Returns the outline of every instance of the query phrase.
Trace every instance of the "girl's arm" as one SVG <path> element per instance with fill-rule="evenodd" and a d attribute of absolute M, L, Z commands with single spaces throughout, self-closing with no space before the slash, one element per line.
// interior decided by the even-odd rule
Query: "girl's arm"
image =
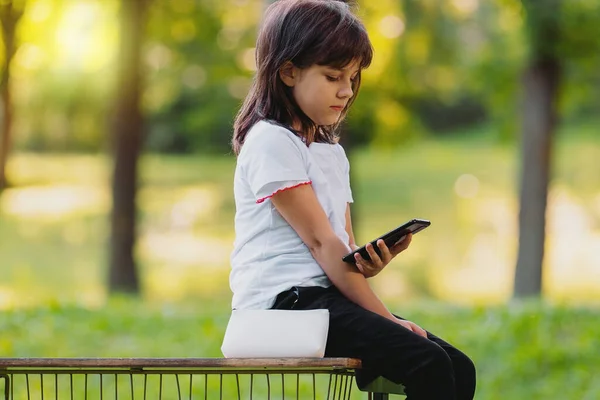
<path fill-rule="evenodd" d="M 285 190 L 274 195 L 271 200 L 276 209 L 298 234 L 334 285 L 349 299 L 364 308 L 396 322 L 398 321 L 390 312 L 372 290 L 363 275 L 356 267 L 342 261 L 342 257 L 349 252 L 349 247 L 335 233 L 313 190 L 311 185 L 303 185 L 290 190 Z"/>
<path fill-rule="evenodd" d="M 347 206 L 345 216 L 346 226 L 345 224 L 345 229 L 349 237 L 349 245 L 352 251 L 353 251 L 359 248 L 360 247 L 356 245 L 355 238 L 353 232 L 352 223 L 351 218 L 350 203 L 347 203 Z"/>

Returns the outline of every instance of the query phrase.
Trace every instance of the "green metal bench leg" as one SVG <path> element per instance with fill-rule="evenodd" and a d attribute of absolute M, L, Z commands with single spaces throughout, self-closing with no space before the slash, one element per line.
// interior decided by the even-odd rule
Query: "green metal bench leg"
<path fill-rule="evenodd" d="M 4 398 L 8 400 L 10 395 L 10 387 L 11 383 L 10 378 L 7 374 L 0 374 L 0 378 L 4 379 Z"/>
<path fill-rule="evenodd" d="M 394 394 L 405 395 L 404 386 L 400 384 L 396 384 L 382 377 L 378 377 L 373 381 L 369 384 L 364 387 L 359 387 L 359 390 L 369 393 L 369 399 L 374 400 L 389 400 L 389 394 Z"/>

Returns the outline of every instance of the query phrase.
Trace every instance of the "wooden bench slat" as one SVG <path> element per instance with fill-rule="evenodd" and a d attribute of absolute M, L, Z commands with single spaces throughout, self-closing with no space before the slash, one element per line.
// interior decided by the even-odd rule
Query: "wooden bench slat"
<path fill-rule="evenodd" d="M 38 368 L 42 367 L 53 368 L 137 368 L 268 368 L 305 368 L 332 369 L 336 368 L 357 369 L 362 368 L 360 359 L 344 358 L 251 358 L 246 359 L 242 358 L 0 358 L 0 369 L 15 368 Z"/>

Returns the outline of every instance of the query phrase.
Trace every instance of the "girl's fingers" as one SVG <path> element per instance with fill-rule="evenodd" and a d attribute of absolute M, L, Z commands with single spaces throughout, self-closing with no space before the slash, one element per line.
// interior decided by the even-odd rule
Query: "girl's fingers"
<path fill-rule="evenodd" d="M 410 323 L 411 327 L 413 332 L 414 332 L 423 337 L 427 338 L 427 333 L 424 329 L 417 325 L 411 322 Z"/>
<path fill-rule="evenodd" d="M 371 259 L 371 261 L 374 265 L 378 265 L 382 263 L 380 256 L 377 254 L 372 244 L 370 243 L 369 242 L 366 246 L 366 249 Z"/>
<path fill-rule="evenodd" d="M 393 257 L 389 249 L 385 243 L 385 241 L 381 239 L 377 241 L 377 245 L 381 252 L 382 256 L 382 260 L 384 264 L 386 264 L 390 262 Z"/>
<path fill-rule="evenodd" d="M 360 256 L 360 254 L 356 253 L 355 256 L 356 266 L 362 274 L 366 277 L 370 277 L 376 275 L 377 271 L 377 267 L 373 265 L 373 263 L 367 261 Z"/>
<path fill-rule="evenodd" d="M 365 275 L 365 271 L 361 263 L 357 262 L 356 261 L 356 266 L 363 275 Z"/>
<path fill-rule="evenodd" d="M 371 269 L 369 266 L 362 263 L 357 262 L 356 265 L 356 266 L 358 269 L 365 277 L 369 277 L 373 276 L 373 274 Z"/>
<path fill-rule="evenodd" d="M 356 253 L 355 256 L 355 264 L 360 271 L 364 274 L 365 274 L 366 270 L 365 261 L 359 253 Z"/>
<path fill-rule="evenodd" d="M 413 235 L 410 233 L 406 235 L 406 236 L 399 244 L 402 248 L 406 249 L 410 244 L 412 240 Z"/>
<path fill-rule="evenodd" d="M 410 233 L 406 235 L 406 236 L 402 241 L 396 244 L 392 247 L 392 252 L 395 256 L 396 255 L 405 250 L 408 248 L 412 240 L 412 233 Z"/>
<path fill-rule="evenodd" d="M 356 264 L 358 265 L 359 263 L 363 263 L 364 261 L 364 260 L 360 254 L 361 253 L 355 253 L 354 257 L 355 259 Z"/>

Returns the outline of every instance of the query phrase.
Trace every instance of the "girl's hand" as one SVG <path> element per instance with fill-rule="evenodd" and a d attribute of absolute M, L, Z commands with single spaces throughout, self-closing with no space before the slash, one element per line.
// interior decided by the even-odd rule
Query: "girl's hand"
<path fill-rule="evenodd" d="M 427 338 L 427 332 L 419 326 L 414 323 L 410 321 L 400 319 L 396 318 L 394 322 L 395 322 L 409 330 L 423 337 Z"/>
<path fill-rule="evenodd" d="M 370 261 L 365 260 L 359 253 L 355 253 L 356 266 L 366 278 L 372 277 L 376 275 L 397 255 L 408 248 L 412 240 L 412 234 L 410 233 L 406 235 L 405 239 L 397 243 L 390 248 L 388 248 L 383 240 L 378 240 L 377 245 L 379 247 L 381 254 L 381 258 L 376 252 L 373 246 L 369 242 L 366 246 L 366 249 L 371 259 Z"/>

